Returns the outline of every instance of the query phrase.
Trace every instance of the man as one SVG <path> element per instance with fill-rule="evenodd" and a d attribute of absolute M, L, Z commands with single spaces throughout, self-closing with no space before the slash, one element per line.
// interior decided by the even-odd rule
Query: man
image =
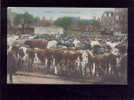
<path fill-rule="evenodd" d="M 16 49 L 15 47 L 11 47 L 13 48 L 8 52 L 7 57 L 7 72 L 9 76 L 9 79 L 12 84 L 13 81 L 13 75 L 16 71 L 18 60 L 17 62 Z"/>

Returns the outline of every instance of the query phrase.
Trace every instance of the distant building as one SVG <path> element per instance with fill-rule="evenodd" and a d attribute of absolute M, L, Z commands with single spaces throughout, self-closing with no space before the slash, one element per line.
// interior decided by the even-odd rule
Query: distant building
<path fill-rule="evenodd" d="M 44 16 L 38 23 L 38 26 L 46 27 L 51 26 L 55 23 L 51 20 L 47 20 Z"/>
<path fill-rule="evenodd" d="M 128 12 L 127 8 L 115 8 L 114 11 L 114 31 L 120 33 L 128 33 Z"/>
<path fill-rule="evenodd" d="M 110 11 L 104 12 L 101 18 L 101 22 L 100 20 L 101 24 L 101 31 L 107 33 L 111 33 L 109 34 L 114 33 L 116 34 L 121 33 L 127 33 L 128 31 L 128 15 L 127 8 L 115 8 L 114 11 Z"/>
<path fill-rule="evenodd" d="M 113 27 L 114 23 L 113 16 L 113 12 L 111 11 L 106 11 L 108 12 L 104 12 L 101 18 L 101 22 L 100 20 L 101 24 L 101 31 L 104 31 L 109 32 L 114 30 Z"/>
<path fill-rule="evenodd" d="M 60 35 L 64 33 L 64 29 L 60 27 L 53 26 L 49 27 L 45 27 L 39 26 L 40 27 L 35 27 L 34 30 L 34 34 L 42 34 L 55 35 Z"/>
<path fill-rule="evenodd" d="M 90 25 L 80 25 L 80 31 L 85 32 L 92 32 L 94 29 L 94 25 L 88 24 Z"/>

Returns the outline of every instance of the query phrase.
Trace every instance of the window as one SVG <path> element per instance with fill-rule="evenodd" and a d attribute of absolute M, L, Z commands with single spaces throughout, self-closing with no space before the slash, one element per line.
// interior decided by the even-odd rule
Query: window
<path fill-rule="evenodd" d="M 119 20 L 119 16 L 118 15 L 114 17 L 116 18 L 114 19 Z"/>

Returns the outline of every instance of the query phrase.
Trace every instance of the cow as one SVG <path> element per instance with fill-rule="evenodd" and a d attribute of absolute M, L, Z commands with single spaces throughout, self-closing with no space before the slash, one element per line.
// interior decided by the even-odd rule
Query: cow
<path fill-rule="evenodd" d="M 81 56 L 82 59 L 81 62 L 82 75 L 83 76 L 85 76 L 86 71 L 86 67 L 88 63 L 88 53 L 84 50 L 82 50 L 80 51 L 82 55 Z"/>
<path fill-rule="evenodd" d="M 48 48 L 56 48 L 58 43 L 56 40 L 51 40 L 53 41 L 48 41 L 47 49 Z"/>
<path fill-rule="evenodd" d="M 44 49 L 34 48 L 34 56 L 35 54 L 34 59 L 34 64 L 38 64 L 39 66 L 39 64 L 43 65 L 46 72 L 53 72 L 51 71 L 55 68 L 55 70 L 54 70 L 55 74 L 57 74 L 56 70 L 55 72 L 56 69 L 57 70 L 55 67 L 55 63 L 56 63 L 57 59 L 56 60 L 54 53 L 55 55 L 54 51 L 56 50 L 52 49 Z"/>
<path fill-rule="evenodd" d="M 81 44 L 81 43 L 78 39 L 74 39 L 73 43 L 76 48 L 79 48 Z"/>
<path fill-rule="evenodd" d="M 118 72 L 118 78 L 122 79 L 122 81 L 126 82 L 127 80 L 127 53 L 123 54 L 125 55 L 122 55 L 120 62 L 120 66 Z"/>
<path fill-rule="evenodd" d="M 116 65 L 116 55 L 112 54 L 114 53 L 108 52 L 110 53 L 96 54 L 98 55 L 94 54 L 93 63 L 93 67 L 95 71 L 93 72 L 95 77 L 98 77 L 98 75 L 100 79 L 106 78 L 104 77 L 107 75 L 111 75 L 115 69 Z"/>
<path fill-rule="evenodd" d="M 18 67 L 23 70 L 26 71 L 30 71 L 30 69 L 32 69 L 33 60 L 34 56 L 33 49 L 26 46 L 21 46 L 17 47 L 17 48 L 16 52 L 17 50 L 17 55 L 19 62 Z"/>
<path fill-rule="evenodd" d="M 38 40 L 34 39 L 32 40 L 28 40 L 24 42 L 26 43 L 23 43 L 31 47 L 32 48 L 42 48 L 43 49 L 47 47 L 48 43 L 48 41 L 46 40 Z"/>

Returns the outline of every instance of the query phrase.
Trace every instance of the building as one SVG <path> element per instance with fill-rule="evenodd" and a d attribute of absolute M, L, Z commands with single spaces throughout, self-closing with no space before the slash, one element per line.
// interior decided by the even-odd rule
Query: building
<path fill-rule="evenodd" d="M 115 8 L 114 11 L 114 31 L 118 33 L 128 33 L 128 9 L 126 8 Z"/>
<path fill-rule="evenodd" d="M 113 33 L 117 34 L 122 33 L 128 33 L 128 9 L 126 8 L 115 8 L 114 11 L 110 11 L 104 12 L 101 18 L 101 22 L 100 20 L 101 24 L 101 31 L 105 33 L 111 33 L 109 34 Z"/>
<path fill-rule="evenodd" d="M 79 29 L 80 27 L 80 31 L 85 32 L 90 32 L 94 31 L 94 25 L 90 24 L 88 25 L 80 25 Z"/>
<path fill-rule="evenodd" d="M 50 26 L 54 25 L 54 22 L 51 20 L 49 20 L 44 17 L 39 21 L 39 22 L 37 26 L 47 27 Z"/>
<path fill-rule="evenodd" d="M 42 34 L 55 35 L 60 35 L 64 33 L 64 29 L 63 28 L 54 26 L 48 27 L 38 26 L 40 27 L 35 27 L 34 30 L 34 34 Z"/>
<path fill-rule="evenodd" d="M 106 11 L 108 12 L 104 12 L 102 16 L 100 21 L 101 25 L 101 31 L 105 31 L 106 33 L 109 32 L 113 31 L 114 29 L 113 28 L 114 24 L 113 15 L 114 15 L 112 11 Z"/>

